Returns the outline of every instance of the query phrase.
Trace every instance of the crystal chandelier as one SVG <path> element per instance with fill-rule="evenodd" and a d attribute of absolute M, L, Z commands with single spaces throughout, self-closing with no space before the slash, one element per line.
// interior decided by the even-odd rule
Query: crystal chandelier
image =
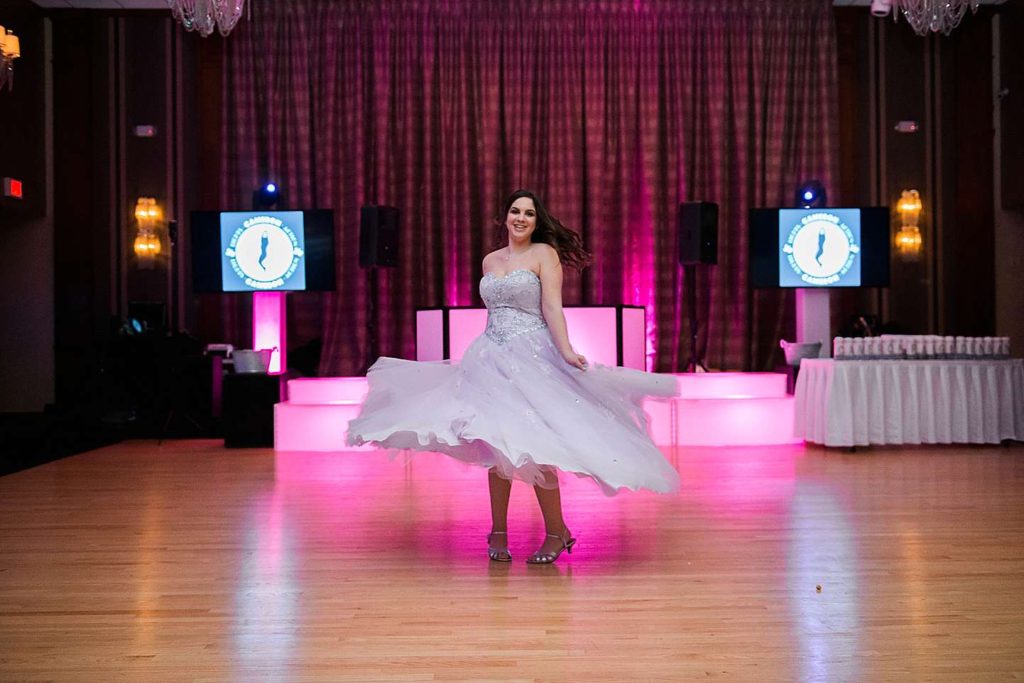
<path fill-rule="evenodd" d="M 897 21 L 901 11 L 914 31 L 921 36 L 926 36 L 930 32 L 948 35 L 959 25 L 968 8 L 973 12 L 977 12 L 981 0 L 891 0 L 891 2 L 875 2 L 871 5 L 875 13 L 875 6 L 883 6 L 890 3 L 893 19 Z"/>
<path fill-rule="evenodd" d="M 203 37 L 209 36 L 215 27 L 222 36 L 227 36 L 237 23 L 243 11 L 245 0 L 167 0 L 173 17 L 188 31 L 196 31 Z"/>

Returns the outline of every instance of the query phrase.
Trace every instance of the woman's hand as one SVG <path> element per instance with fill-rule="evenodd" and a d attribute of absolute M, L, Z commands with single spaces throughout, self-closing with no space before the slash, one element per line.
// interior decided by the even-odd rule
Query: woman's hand
<path fill-rule="evenodd" d="M 574 350 L 570 349 L 562 354 L 564 360 L 571 365 L 581 370 L 587 370 L 589 366 L 586 358 L 582 355 L 577 353 Z"/>

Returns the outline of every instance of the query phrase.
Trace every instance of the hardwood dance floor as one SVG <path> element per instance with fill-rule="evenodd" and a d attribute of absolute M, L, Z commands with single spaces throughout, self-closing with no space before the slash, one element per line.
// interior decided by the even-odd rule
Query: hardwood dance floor
<path fill-rule="evenodd" d="M 374 453 L 278 455 L 268 450 L 226 450 L 213 441 L 120 444 L 0 478 L 0 677 L 4 680 L 372 680 L 673 681 L 708 678 L 754 681 L 1001 680 L 1024 677 L 1024 449 L 993 447 L 874 449 L 852 453 L 800 447 L 685 449 L 668 452 L 684 481 L 680 495 L 626 494 L 607 499 L 588 481 L 572 479 L 563 486 L 567 519 L 579 542 L 578 551 L 549 567 L 526 566 L 522 560 L 540 543 L 541 527 L 531 489 L 519 484 L 513 490 L 511 522 L 513 565 L 488 562 L 483 537 L 489 525 L 485 473 L 430 454 L 405 464 Z"/>

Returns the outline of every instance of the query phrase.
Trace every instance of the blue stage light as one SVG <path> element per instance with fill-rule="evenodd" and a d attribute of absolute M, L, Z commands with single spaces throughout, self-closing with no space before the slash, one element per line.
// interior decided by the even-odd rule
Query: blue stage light
<path fill-rule="evenodd" d="M 253 209 L 258 210 L 278 208 L 281 201 L 279 187 L 275 182 L 271 181 L 261 186 L 253 192 Z"/>
<path fill-rule="evenodd" d="M 796 197 L 796 204 L 801 207 L 806 208 L 815 208 L 825 206 L 827 201 L 827 194 L 824 186 L 819 180 L 810 180 L 803 183 L 797 188 Z"/>

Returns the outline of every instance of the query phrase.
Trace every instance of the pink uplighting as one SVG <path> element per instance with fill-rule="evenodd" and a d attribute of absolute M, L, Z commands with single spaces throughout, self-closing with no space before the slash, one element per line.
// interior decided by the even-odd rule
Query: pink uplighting
<path fill-rule="evenodd" d="M 706 373 L 675 375 L 677 386 L 676 397 L 665 400 L 650 400 L 645 405 L 652 437 L 658 446 L 735 446 L 780 445 L 800 443 L 793 435 L 795 400 L 786 394 L 785 375 L 772 373 Z M 370 445 L 354 449 L 345 444 L 347 422 L 357 416 L 367 391 L 366 377 L 345 378 L 302 378 L 288 381 L 288 401 L 275 405 L 275 449 L 281 451 L 321 451 L 370 450 Z"/>
<path fill-rule="evenodd" d="M 717 372 L 713 373 L 677 373 L 678 397 L 692 399 L 757 398 L 782 397 L 786 396 L 786 376 L 779 373 L 767 373 Z"/>
<path fill-rule="evenodd" d="M 440 309 L 432 309 L 430 310 L 420 310 L 416 312 L 416 360 L 423 361 L 435 361 L 444 359 L 444 344 L 443 325 L 444 311 Z"/>
<path fill-rule="evenodd" d="M 270 349 L 272 353 L 268 370 L 269 374 L 282 374 L 282 367 L 286 367 L 286 301 L 284 292 L 253 292 L 253 348 L 257 350 Z"/>
<path fill-rule="evenodd" d="M 471 342 L 485 330 L 487 314 L 485 308 L 472 308 L 470 309 L 453 309 L 449 311 L 449 341 L 450 359 L 454 361 L 460 360 Z"/>
<path fill-rule="evenodd" d="M 610 306 L 588 306 L 584 307 L 565 307 L 564 311 L 568 330 L 577 351 L 586 356 L 590 362 L 611 366 L 619 365 L 617 343 L 617 324 L 618 308 Z M 485 329 L 487 317 L 486 308 L 452 308 L 447 311 L 448 319 L 449 357 L 453 362 L 461 359 L 467 348 Z M 645 350 L 647 346 L 644 308 L 622 308 L 622 332 L 623 366 L 642 370 L 646 369 Z M 417 360 L 442 360 L 444 356 L 444 311 L 437 309 L 417 311 Z"/>
<path fill-rule="evenodd" d="M 656 271 L 655 270 L 653 236 L 656 231 L 651 210 L 650 190 L 644 167 L 644 159 L 641 137 L 637 136 L 633 153 L 633 191 L 630 198 L 630 208 L 628 215 L 632 217 L 627 229 L 628 239 L 625 256 L 626 276 L 623 281 L 622 302 L 644 307 L 646 314 L 645 346 L 646 350 L 644 364 L 636 367 L 646 370 L 653 368 L 656 339 L 656 321 L 654 308 Z"/>

